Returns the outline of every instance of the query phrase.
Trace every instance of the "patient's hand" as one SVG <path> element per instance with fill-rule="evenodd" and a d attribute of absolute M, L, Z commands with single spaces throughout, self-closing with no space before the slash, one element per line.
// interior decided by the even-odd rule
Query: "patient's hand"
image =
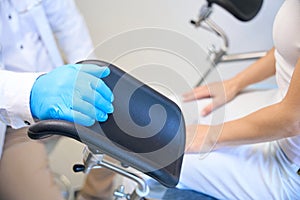
<path fill-rule="evenodd" d="M 185 149 L 186 153 L 197 153 L 201 152 L 205 139 L 207 135 L 208 130 L 208 126 L 203 126 L 196 124 L 192 124 L 194 125 L 188 125 L 186 128 L 186 142 Z"/>
<path fill-rule="evenodd" d="M 234 81 L 234 79 L 230 79 L 223 82 L 217 82 L 211 83 L 207 85 L 200 86 L 187 93 L 183 95 L 183 101 L 191 101 L 204 98 L 212 98 L 212 103 L 208 104 L 202 111 L 200 115 L 205 116 L 207 115 L 217 108 L 230 101 L 236 96 L 239 91 L 237 87 L 237 85 Z"/>
<path fill-rule="evenodd" d="M 222 128 L 222 126 L 212 126 L 206 125 L 195 124 L 191 125 L 186 126 L 186 141 L 185 152 L 188 153 L 207 153 L 215 149 L 217 141 L 221 132 Z"/>

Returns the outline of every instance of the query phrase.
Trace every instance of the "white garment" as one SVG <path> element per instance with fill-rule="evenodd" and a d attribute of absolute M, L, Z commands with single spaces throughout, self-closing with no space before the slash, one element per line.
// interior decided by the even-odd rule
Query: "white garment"
<path fill-rule="evenodd" d="M 5 136 L 5 130 L 4 126 L 8 125 L 14 128 L 19 128 L 25 126 L 29 123 L 33 123 L 29 105 L 30 94 L 33 83 L 40 74 L 51 70 L 56 67 L 63 65 L 63 60 L 56 43 L 56 40 L 68 63 L 73 63 L 87 58 L 92 54 L 93 46 L 87 29 L 83 19 L 77 9 L 73 0 L 26 0 L 22 1 L 14 0 L 2 0 L 0 3 L 0 11 L 1 15 L 0 24 L 0 36 L 1 40 L 0 59 L 0 122 L 0 156 L 2 149 L 2 142 Z"/>
<path fill-rule="evenodd" d="M 184 157 L 180 180 L 178 187 L 184 189 L 190 189 L 210 195 L 218 199 L 243 200 L 251 199 L 299 199 L 300 181 L 300 177 L 297 173 L 300 166 L 300 160 L 299 156 L 300 150 L 300 140 L 299 136 L 279 141 L 233 147 L 224 148 L 211 152 L 206 155 L 189 154 Z M 296 63 L 300 56 L 300 0 L 286 0 L 279 11 L 274 23 L 274 44 L 277 49 L 275 54 L 277 62 L 276 70 L 276 74 L 281 94 L 281 98 L 285 95 Z"/>
<path fill-rule="evenodd" d="M 277 63 L 276 66 L 276 77 L 279 89 L 283 98 L 287 92 L 290 81 L 297 61 L 300 57 L 300 0 L 286 0 L 275 19 L 273 35 L 274 39 L 274 43 L 276 50 L 275 55 Z M 300 136 L 293 137 L 280 140 L 279 143 L 281 147 L 289 159 L 300 166 Z"/>
<path fill-rule="evenodd" d="M 300 186 L 299 175 L 297 175 L 298 166 L 290 162 L 279 147 L 277 142 L 271 142 L 269 143 L 263 143 L 226 148 L 209 153 L 205 156 L 194 154 L 185 155 L 184 157 L 179 187 L 177 188 L 194 190 L 214 197 L 218 199 L 231 200 L 259 200 L 263 199 L 278 200 L 289 200 L 299 199 L 299 190 Z"/>

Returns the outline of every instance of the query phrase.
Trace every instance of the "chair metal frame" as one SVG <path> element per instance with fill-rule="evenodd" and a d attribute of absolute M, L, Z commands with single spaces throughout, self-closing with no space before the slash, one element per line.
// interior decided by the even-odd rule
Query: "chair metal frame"
<path fill-rule="evenodd" d="M 103 167 L 108 169 L 134 181 L 137 185 L 137 187 L 131 192 L 133 193 L 126 193 L 124 189 L 126 188 L 122 185 L 121 185 L 114 191 L 113 195 L 115 199 L 116 200 L 124 198 L 128 200 L 144 200 L 147 195 L 149 194 L 150 190 L 145 180 L 137 175 L 128 171 L 125 168 L 128 166 L 123 166 L 123 168 L 120 167 L 110 162 L 104 160 L 104 155 L 106 154 L 101 153 L 97 150 L 92 150 L 87 146 L 85 146 L 83 153 L 83 163 L 85 164 L 75 164 L 73 167 L 73 171 L 76 172 L 83 172 L 87 174 L 93 169 L 103 168 Z"/>
<path fill-rule="evenodd" d="M 216 24 L 211 18 L 210 20 L 210 16 L 213 11 L 212 3 L 208 2 L 208 3 L 202 6 L 199 13 L 197 20 L 191 20 L 191 24 L 192 24 L 197 28 L 201 28 L 212 32 L 217 35 L 221 39 L 223 44 L 221 45 L 220 49 L 216 49 L 213 44 L 208 50 L 208 56 L 212 64 L 210 68 L 205 72 L 202 74 L 204 74 L 197 83 L 196 86 L 200 86 L 203 82 L 211 72 L 219 63 L 224 62 L 229 62 L 247 60 L 257 59 L 263 57 L 266 53 L 266 51 L 249 52 L 245 53 L 229 54 L 227 53 L 229 48 L 229 40 L 226 34 L 221 27 Z M 250 20 L 253 18 L 250 18 L 246 20 Z"/>

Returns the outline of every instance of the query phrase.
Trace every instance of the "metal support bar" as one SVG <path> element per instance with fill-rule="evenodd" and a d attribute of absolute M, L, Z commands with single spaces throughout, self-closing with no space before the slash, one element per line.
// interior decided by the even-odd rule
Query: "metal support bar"
<path fill-rule="evenodd" d="M 196 85 L 197 86 L 201 85 L 214 68 L 221 62 L 228 62 L 245 60 L 256 59 L 263 57 L 266 53 L 266 51 L 258 52 L 243 53 L 237 54 L 233 54 L 227 55 L 227 51 L 229 47 L 229 41 L 226 34 L 225 33 L 220 27 L 211 20 L 210 21 L 209 17 L 212 12 L 212 8 L 211 5 L 205 5 L 200 9 L 200 13 L 197 20 L 196 21 L 192 20 L 191 22 L 196 28 L 201 27 L 209 30 L 213 32 L 222 39 L 223 43 L 223 45 L 219 50 L 213 49 L 213 50 L 209 52 L 209 56 L 211 63 L 212 61 L 211 66 L 204 74 L 201 78 Z M 208 26 L 207 27 L 202 25 L 204 24 Z"/>
<path fill-rule="evenodd" d="M 235 54 L 227 54 L 223 55 L 220 61 L 221 62 L 226 62 L 239 61 L 243 60 L 258 59 L 266 55 L 267 51 L 260 51 L 258 52 L 241 53 Z"/>
<path fill-rule="evenodd" d="M 133 192 L 132 194 L 128 194 L 128 195 L 124 193 L 124 197 L 131 200 L 140 200 L 144 198 L 149 192 L 149 188 L 145 180 L 138 176 L 124 169 L 109 162 L 103 160 L 104 155 L 100 153 L 101 154 L 95 154 L 91 152 L 88 148 L 89 147 L 85 147 L 84 152 L 84 163 L 85 167 L 84 172 L 88 174 L 91 169 L 95 169 L 104 167 L 113 171 L 134 181 L 137 183 L 137 187 Z M 116 195 L 120 197 L 120 193 L 123 191 L 117 191 Z"/>

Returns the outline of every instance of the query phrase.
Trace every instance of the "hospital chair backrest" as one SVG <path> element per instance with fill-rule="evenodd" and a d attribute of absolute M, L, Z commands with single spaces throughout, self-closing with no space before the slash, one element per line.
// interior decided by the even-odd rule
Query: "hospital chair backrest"
<path fill-rule="evenodd" d="M 238 19 L 242 21 L 248 21 L 254 18 L 257 14 L 261 8 L 263 3 L 263 0 L 207 0 L 207 1 L 210 5 L 212 4 L 216 4 L 222 7 L 233 15 Z"/>
<path fill-rule="evenodd" d="M 167 187 L 174 187 L 178 183 L 185 145 L 185 123 L 180 109 L 176 104 L 164 96 L 112 64 L 96 60 L 88 60 L 80 63 L 89 63 L 101 66 L 108 66 L 111 71 L 110 75 L 102 80 L 110 87 L 114 94 L 114 113 L 110 114 L 107 121 L 95 123 L 92 127 L 85 127 L 72 123 L 60 120 L 47 120 L 41 121 L 29 127 L 28 134 L 32 139 L 39 139 L 53 134 L 66 136 L 77 140 L 87 145 L 93 151 L 99 151 L 117 160 L 126 165 L 134 168 L 148 175 Z"/>

